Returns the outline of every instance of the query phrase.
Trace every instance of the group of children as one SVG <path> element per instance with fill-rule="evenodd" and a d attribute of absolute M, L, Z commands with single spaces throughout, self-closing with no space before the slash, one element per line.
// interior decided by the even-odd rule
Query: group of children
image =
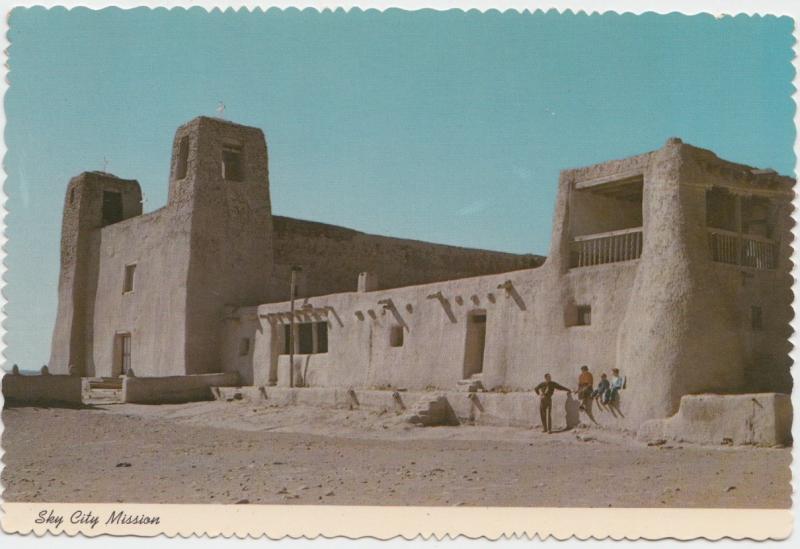
<path fill-rule="evenodd" d="M 578 388 L 576 392 L 581 402 L 580 410 L 585 410 L 590 400 L 594 399 L 598 404 L 607 405 L 614 403 L 618 398 L 620 391 L 626 388 L 626 378 L 621 376 L 618 368 L 612 368 L 612 376 L 610 381 L 605 373 L 601 373 L 601 379 L 596 388 L 594 386 L 594 378 L 586 365 L 581 366 L 581 373 L 578 380 Z"/>

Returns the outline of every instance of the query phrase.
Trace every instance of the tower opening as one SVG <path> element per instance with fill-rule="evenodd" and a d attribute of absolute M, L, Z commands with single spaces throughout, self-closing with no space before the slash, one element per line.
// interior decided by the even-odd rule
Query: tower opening
<path fill-rule="evenodd" d="M 176 163 L 174 178 L 180 180 L 186 177 L 188 169 L 189 145 L 189 136 L 183 136 L 180 141 L 179 146 L 177 164 Z"/>
<path fill-rule="evenodd" d="M 113 224 L 123 220 L 123 210 L 122 197 L 121 193 L 112 191 L 103 191 L 102 212 L 102 226 Z"/>
<path fill-rule="evenodd" d="M 224 180 L 238 182 L 243 181 L 243 172 L 242 147 L 237 145 L 229 144 L 225 144 L 222 150 L 222 176 Z"/>
<path fill-rule="evenodd" d="M 570 247 L 570 267 L 583 267 L 638 259 L 641 255 L 643 240 L 643 215 L 642 211 L 643 191 L 643 175 L 637 175 L 620 178 L 606 178 L 576 183 L 570 195 L 569 223 Z"/>

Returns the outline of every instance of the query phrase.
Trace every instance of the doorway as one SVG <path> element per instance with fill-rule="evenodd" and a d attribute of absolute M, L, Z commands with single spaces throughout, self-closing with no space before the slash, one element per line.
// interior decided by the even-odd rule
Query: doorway
<path fill-rule="evenodd" d="M 114 376 L 127 375 L 131 370 L 131 337 L 130 333 L 120 333 L 115 336 Z"/>
<path fill-rule="evenodd" d="M 475 375 L 483 372 L 487 316 L 484 310 L 470 312 L 467 318 L 466 336 L 464 360 L 463 379 L 468 379 Z"/>

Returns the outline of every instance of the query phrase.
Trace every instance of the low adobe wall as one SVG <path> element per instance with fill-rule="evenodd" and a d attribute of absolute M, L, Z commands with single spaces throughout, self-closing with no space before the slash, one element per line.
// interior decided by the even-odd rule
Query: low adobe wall
<path fill-rule="evenodd" d="M 524 427 L 524 428 L 541 427 L 539 412 L 539 398 L 531 392 L 494 393 L 490 392 L 472 393 L 453 391 L 414 391 L 368 390 L 312 387 L 306 388 L 262 387 L 221 387 L 214 390 L 218 399 L 227 401 L 240 400 L 265 403 L 277 406 L 303 405 L 324 408 L 349 409 L 361 409 L 399 413 L 411 413 L 418 404 L 444 395 L 460 422 L 475 425 Z M 554 430 L 560 430 L 576 426 L 579 421 L 586 423 L 588 419 L 578 417 L 578 402 L 563 393 L 553 395 L 552 421 Z"/>
<path fill-rule="evenodd" d="M 59 404 L 82 405 L 82 377 L 65 375 L 21 375 L 5 374 L 2 379 L 2 392 L 7 406 L 37 404 L 42 405 Z"/>
<path fill-rule="evenodd" d="M 673 440 L 704 444 L 724 444 L 770 446 L 786 445 L 791 443 L 792 408 L 790 395 L 775 393 L 758 393 L 754 394 L 726 395 L 708 394 L 683 396 L 677 414 L 666 419 L 652 420 L 644 423 L 638 433 L 639 439 L 648 442 L 655 442 L 663 440 Z"/>
<path fill-rule="evenodd" d="M 234 372 L 181 376 L 159 377 L 123 377 L 123 401 L 129 403 L 146 403 L 150 404 L 175 403 L 203 400 L 212 400 L 214 396 L 210 387 L 227 386 L 236 386 L 239 382 L 239 375 Z"/>

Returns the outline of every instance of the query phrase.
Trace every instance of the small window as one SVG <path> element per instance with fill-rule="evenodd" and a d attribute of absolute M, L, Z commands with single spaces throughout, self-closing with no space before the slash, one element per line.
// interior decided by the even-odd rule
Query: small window
<path fill-rule="evenodd" d="M 399 325 L 395 325 L 391 327 L 389 337 L 389 343 L 391 347 L 402 347 L 404 342 L 404 334 L 403 327 Z"/>
<path fill-rule="evenodd" d="M 763 323 L 762 308 L 757 306 L 751 306 L 751 329 L 754 331 L 759 331 L 763 330 Z"/>
<path fill-rule="evenodd" d="M 241 147 L 233 145 L 224 145 L 222 152 L 222 176 L 224 180 L 231 181 L 243 181 L 243 173 L 242 152 Z"/>
<path fill-rule="evenodd" d="M 316 354 L 328 352 L 328 324 L 326 320 L 319 322 L 307 322 L 296 324 L 295 329 L 294 347 L 297 354 Z M 282 354 L 286 355 L 290 353 L 291 349 L 290 336 L 291 328 L 290 324 L 283 324 L 283 345 Z"/>
<path fill-rule="evenodd" d="M 239 351 L 239 356 L 245 357 L 249 355 L 250 351 L 250 338 L 245 337 L 240 340 Z"/>
<path fill-rule="evenodd" d="M 584 326 L 591 325 L 591 306 L 587 305 L 581 305 L 577 307 L 577 314 L 576 325 L 580 326 Z"/>
<path fill-rule="evenodd" d="M 328 353 L 328 325 L 326 321 L 315 323 L 317 334 L 317 338 L 316 353 Z"/>
<path fill-rule="evenodd" d="M 113 224 L 123 220 L 123 212 L 122 197 L 121 193 L 112 191 L 103 191 L 102 214 L 102 226 Z"/>
<path fill-rule="evenodd" d="M 69 193 L 69 204 L 71 205 L 73 204 L 75 199 L 76 189 L 74 188 L 72 188 Z"/>
<path fill-rule="evenodd" d="M 123 289 L 123 293 L 133 292 L 134 288 L 134 282 L 135 276 L 136 264 L 125 265 L 124 278 Z"/>
<path fill-rule="evenodd" d="M 177 163 L 175 169 L 175 179 L 183 179 L 186 177 L 188 169 L 189 145 L 189 136 L 183 136 L 179 142 Z"/>

